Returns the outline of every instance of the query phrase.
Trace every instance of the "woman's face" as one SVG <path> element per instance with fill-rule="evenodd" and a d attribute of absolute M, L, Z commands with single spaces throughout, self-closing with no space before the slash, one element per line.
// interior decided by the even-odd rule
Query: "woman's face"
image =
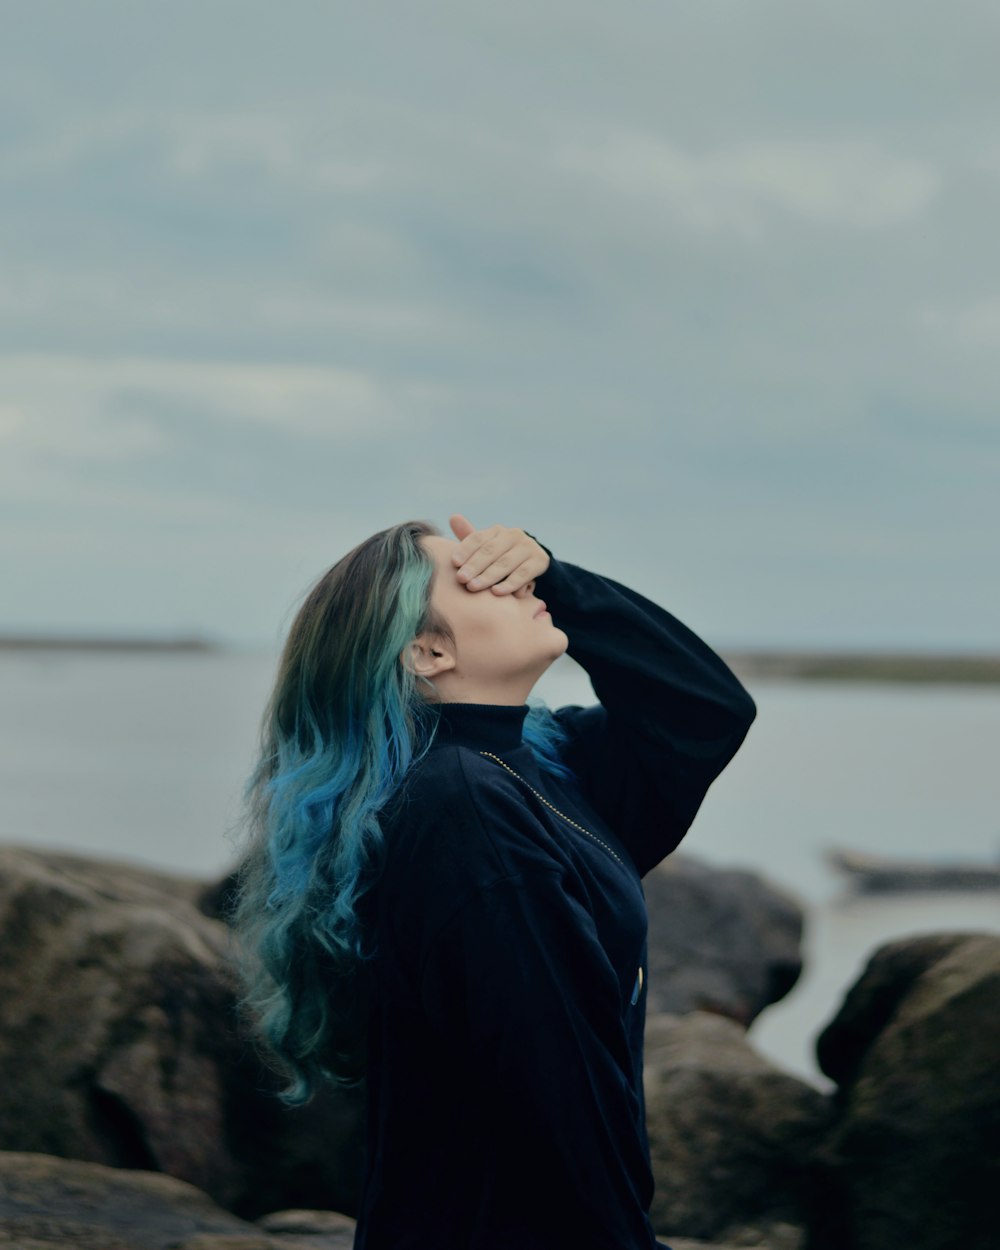
<path fill-rule="evenodd" d="M 441 698 L 446 701 L 523 703 L 535 682 L 556 658 L 566 651 L 569 641 L 567 635 L 556 627 L 542 600 L 535 595 L 533 581 L 511 594 L 498 595 L 488 588 L 472 592 L 459 580 L 451 556 L 458 543 L 443 536 L 430 535 L 419 540 L 434 562 L 435 570 L 431 587 L 431 606 L 435 613 L 447 622 L 455 639 L 453 644 L 444 639 L 434 649 L 446 651 L 455 664 L 434 679 Z"/>

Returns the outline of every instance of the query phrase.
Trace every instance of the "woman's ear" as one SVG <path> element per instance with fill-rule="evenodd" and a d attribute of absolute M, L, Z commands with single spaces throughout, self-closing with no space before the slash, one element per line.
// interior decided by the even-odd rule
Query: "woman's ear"
<path fill-rule="evenodd" d="M 437 635 L 425 633 L 417 636 L 401 654 L 400 660 L 414 675 L 427 679 L 431 679 L 454 668 L 456 663 L 453 650 L 446 640 Z"/>

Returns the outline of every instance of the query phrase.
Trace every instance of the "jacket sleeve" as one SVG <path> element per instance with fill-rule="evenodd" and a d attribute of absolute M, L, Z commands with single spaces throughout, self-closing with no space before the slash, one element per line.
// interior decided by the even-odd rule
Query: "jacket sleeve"
<path fill-rule="evenodd" d="M 631 1060 L 622 1020 L 620 983 L 598 939 L 590 912 L 567 892 L 560 870 L 535 870 L 477 888 L 451 916 L 430 946 L 420 978 L 421 1009 L 434 1027 L 451 1040 L 459 1036 L 469 1061 L 495 1094 L 495 1130 L 505 1157 L 519 1160 L 518 1174 L 544 1188 L 543 1198 L 519 1185 L 502 1197 L 506 1214 L 518 1201 L 560 1214 L 555 1243 L 572 1250 L 653 1250 L 658 1246 L 647 1215 L 653 1188 L 637 1095 L 628 1076 Z"/>
<path fill-rule="evenodd" d="M 628 848 L 642 876 L 676 847 L 692 823 L 710 785 L 737 753 L 757 713 L 753 699 L 728 666 L 701 638 L 666 610 L 616 582 L 550 556 L 550 567 L 537 581 L 536 593 L 545 600 L 555 623 L 569 635 L 568 653 L 587 671 L 600 705 L 557 709 L 556 715 L 570 738 L 563 753 L 591 802 Z"/>

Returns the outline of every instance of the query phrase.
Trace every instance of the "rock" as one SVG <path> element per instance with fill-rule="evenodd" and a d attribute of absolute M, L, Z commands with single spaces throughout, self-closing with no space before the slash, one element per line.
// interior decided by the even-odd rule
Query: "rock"
<path fill-rule="evenodd" d="M 857 982 L 851 987 L 835 1017 L 819 1036 L 816 1045 L 817 1058 L 822 1071 L 845 1090 L 853 1084 L 868 1051 L 892 1020 L 903 1001 L 921 978 L 942 960 L 967 943 L 969 934 L 941 932 L 903 939 L 885 944 L 874 953 Z"/>
<path fill-rule="evenodd" d="M 802 909 L 795 901 L 751 872 L 717 868 L 674 854 L 642 879 L 649 915 L 649 1012 L 679 1014 L 704 1009 L 733 1018 L 747 1027 L 766 1006 L 781 999 L 795 984 L 801 972 Z"/>
<path fill-rule="evenodd" d="M 0 1227 L 15 1247 L 71 1247 L 75 1250 L 163 1250 L 198 1234 L 259 1235 L 253 1226 L 224 1211 L 193 1186 L 160 1174 L 113 1168 L 102 1165 L 62 1159 L 40 1154 L 0 1152 Z"/>
<path fill-rule="evenodd" d="M 697 1012 L 682 1016 L 658 1015 L 647 1020 L 645 1090 L 651 1157 L 657 1187 L 651 1210 L 652 1225 L 671 1246 L 677 1238 L 695 1238 L 743 1246 L 766 1246 L 773 1250 L 800 1250 L 815 1198 L 813 1157 L 831 1120 L 830 1100 L 812 1086 L 775 1067 L 752 1048 L 740 1024 L 711 1013 Z"/>
<path fill-rule="evenodd" d="M 346 1217 L 323 1211 L 292 1211 L 273 1214 L 253 1226 L 225 1211 L 194 1187 L 158 1173 L 113 1168 L 39 1154 L 0 1152 L 0 1247 L 9 1246 L 13 1250 L 179 1250 L 351 1250 L 355 1223 Z"/>
<path fill-rule="evenodd" d="M 279 1245 L 284 1250 L 284 1244 L 265 1235 L 256 1233 L 241 1233 L 239 1234 L 200 1234 L 179 1242 L 171 1243 L 169 1250 L 278 1250 Z"/>
<path fill-rule="evenodd" d="M 337 1233 L 302 1233 L 286 1236 L 269 1236 L 264 1234 L 236 1236 L 228 1235 L 201 1234 L 175 1246 L 170 1250 L 352 1250 L 354 1238 L 353 1221 L 349 1221 L 349 1227 L 345 1226 Z"/>
<path fill-rule="evenodd" d="M 353 1234 L 355 1226 L 354 1220 L 337 1212 L 308 1210 L 288 1210 L 270 1213 L 256 1220 L 259 1227 L 270 1233 L 289 1234 L 310 1237 Z"/>
<path fill-rule="evenodd" d="M 779 1239 L 766 1241 L 728 1241 L 724 1246 L 717 1241 L 696 1241 L 689 1238 L 670 1238 L 670 1250 L 794 1250 L 801 1245 L 801 1229 L 793 1230 L 797 1240 L 793 1241 Z"/>
<path fill-rule="evenodd" d="M 276 1208 L 332 1206 L 351 1211 L 359 1181 L 361 1095 L 326 1091 L 305 1109 L 287 1110 L 271 1095 L 275 1079 L 263 1069 L 237 1028 L 228 959 L 230 936 L 225 926 L 198 910 L 203 884 L 124 865 L 0 846 L 0 936 L 6 956 L 0 964 L 0 1067 L 7 1077 L 0 1085 L 0 1149 L 41 1152 L 112 1165 L 164 1172 L 197 1185 L 225 1207 L 251 1217 Z"/>
<path fill-rule="evenodd" d="M 816 1046 L 823 1070 L 837 1082 L 840 1114 L 824 1155 L 832 1207 L 815 1250 L 877 1250 L 898 1246 L 913 1250 L 990 1250 L 998 1244 L 996 1209 L 1000 1147 L 1000 936 L 953 932 L 904 939 L 883 946 L 875 953 Z"/>
<path fill-rule="evenodd" d="M 740 1249 L 731 1243 L 724 1245 L 714 1242 L 709 1242 L 684 1238 L 671 1238 L 669 1245 L 671 1250 L 738 1250 Z"/>

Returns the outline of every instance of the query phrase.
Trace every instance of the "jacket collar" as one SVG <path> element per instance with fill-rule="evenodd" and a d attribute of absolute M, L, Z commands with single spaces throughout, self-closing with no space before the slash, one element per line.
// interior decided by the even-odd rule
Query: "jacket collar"
<path fill-rule="evenodd" d="M 523 724 L 529 708 L 527 704 L 516 706 L 488 704 L 442 703 L 435 705 L 439 714 L 435 743 L 466 746 L 478 750 L 506 751 L 522 746 Z"/>

